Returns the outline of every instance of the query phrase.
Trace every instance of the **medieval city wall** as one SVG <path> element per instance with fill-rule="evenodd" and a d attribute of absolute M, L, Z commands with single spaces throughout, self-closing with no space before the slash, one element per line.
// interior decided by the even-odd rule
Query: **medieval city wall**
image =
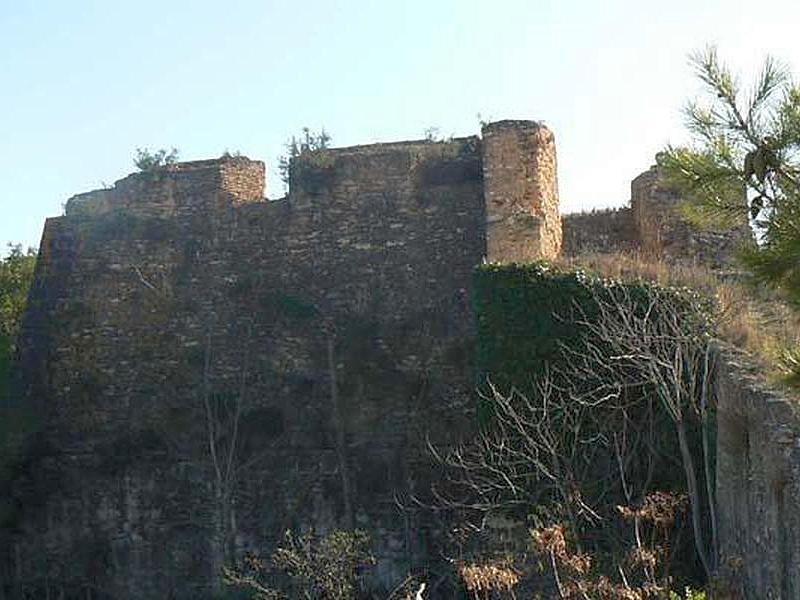
<path fill-rule="evenodd" d="M 433 477 L 426 441 L 447 443 L 472 431 L 474 327 L 470 305 L 472 271 L 482 261 L 512 262 L 627 250 L 721 262 L 735 243 L 731 238 L 691 234 L 676 220 L 678 200 L 652 169 L 633 181 L 630 208 L 559 216 L 553 133 L 536 122 L 504 121 L 486 126 L 481 136 L 436 143 L 419 141 L 326 150 L 295 162 L 286 199 L 264 200 L 264 164 L 241 157 L 183 163 L 126 177 L 110 188 L 76 196 L 67 203 L 65 216 L 47 220 L 20 346 L 20 392 L 39 417 L 40 427 L 13 492 L 18 511 L 13 532 L 0 546 L 0 589 L 22 594 L 66 593 L 96 598 L 193 598 L 208 592 L 221 563 L 250 549 L 266 553 L 288 528 L 354 526 L 371 531 L 380 565 L 375 584 L 388 586 L 445 552 L 443 522 L 410 500 L 425 494 Z M 772 589 L 782 599 L 795 596 L 797 543 L 795 416 L 790 405 L 724 369 L 718 383 L 720 532 L 725 556 L 745 559 L 748 590 Z M 217 467 L 209 456 L 208 415 L 229 424 L 231 406 L 242 409 L 234 473 L 220 505 Z"/>
<path fill-rule="evenodd" d="M 514 260 L 513 248 L 492 256 L 483 177 L 515 176 L 496 159 L 487 167 L 480 138 L 463 138 L 441 143 L 409 142 L 327 150 L 294 164 L 287 198 L 264 201 L 264 164 L 239 157 L 179 164 L 126 177 L 112 188 L 81 195 L 68 201 L 65 216 L 47 220 L 21 344 L 21 390 L 44 425 L 31 454 L 37 478 L 17 487 L 19 531 L 4 548 L 4 578 L 35 592 L 94 589 L 93 597 L 135 598 L 191 597 L 207 591 L 225 559 L 251 549 L 266 553 L 288 528 L 358 526 L 371 530 L 381 567 L 375 582 L 388 586 L 441 553 L 442 525 L 410 500 L 429 489 L 427 439 L 446 442 L 469 432 L 473 423 L 471 271 L 487 257 Z M 220 506 L 216 467 L 208 453 L 208 411 L 220 418 L 241 404 L 236 476 L 225 491 L 230 502 Z M 539 240 L 540 230 L 558 214 L 554 186 L 538 181 L 535 194 L 550 196 L 526 208 L 533 222 L 527 239 Z M 526 162 L 513 154 L 530 150 L 510 128 L 506 159 Z M 528 159 L 542 162 L 552 147 Z M 554 241 L 538 255 L 553 256 Z M 536 255 L 529 243 L 521 259 Z"/>

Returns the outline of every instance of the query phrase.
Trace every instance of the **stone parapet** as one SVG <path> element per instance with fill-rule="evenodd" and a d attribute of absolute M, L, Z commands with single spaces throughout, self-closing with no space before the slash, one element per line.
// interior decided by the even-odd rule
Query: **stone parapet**
<path fill-rule="evenodd" d="M 681 213 L 681 206 L 685 199 L 679 191 L 669 186 L 658 166 L 655 165 L 632 180 L 630 205 L 641 250 L 647 254 L 666 258 L 688 260 L 716 268 L 721 268 L 730 264 L 738 246 L 753 237 L 748 225 L 744 220 L 738 228 L 726 231 L 719 231 L 698 228 L 691 225 Z M 746 198 L 742 192 L 742 206 L 746 207 Z"/>
<path fill-rule="evenodd" d="M 69 199 L 65 206 L 65 216 L 90 217 L 121 211 L 137 216 L 167 218 L 200 211 L 210 211 L 232 205 L 263 201 L 264 197 L 265 177 L 264 163 L 241 157 L 225 157 L 218 159 L 178 163 L 150 171 L 135 173 L 115 182 L 113 187 L 80 194 Z"/>

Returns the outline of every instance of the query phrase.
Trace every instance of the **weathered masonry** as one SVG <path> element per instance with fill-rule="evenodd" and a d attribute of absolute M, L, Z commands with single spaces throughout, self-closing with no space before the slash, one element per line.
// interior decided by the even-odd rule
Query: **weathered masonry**
<path fill-rule="evenodd" d="M 483 261 L 512 262 L 633 249 L 715 264 L 725 261 L 737 236 L 691 233 L 674 213 L 680 198 L 665 186 L 655 167 L 634 179 L 629 209 L 559 216 L 554 137 L 546 127 L 534 121 L 503 121 L 487 125 L 480 136 L 437 142 L 415 141 L 326 150 L 298 159 L 286 198 L 265 201 L 264 164 L 241 157 L 183 163 L 122 178 L 114 187 L 73 197 L 64 216 L 47 220 L 20 344 L 17 397 L 35 415 L 37 431 L 11 488 L 1 489 L 0 534 L 0 598 L 129 599 L 197 598 L 213 593 L 220 567 L 249 549 L 266 553 L 288 528 L 359 527 L 370 531 L 379 560 L 375 586 L 390 586 L 446 554 L 444 522 L 408 499 L 424 496 L 434 478 L 426 440 L 445 444 L 474 427 L 474 324 L 470 305 L 472 270 Z M 742 572 L 747 590 L 771 590 L 774 598 L 793 598 L 800 586 L 797 570 L 797 424 L 789 402 L 777 402 L 757 388 L 745 388 L 725 371 L 718 382 L 720 535 L 726 556 L 749 560 Z M 770 557 L 762 564 L 750 547 Z"/>
<path fill-rule="evenodd" d="M 221 566 L 246 550 L 266 550 L 290 527 L 360 526 L 372 531 L 381 561 L 378 583 L 396 583 L 411 569 L 437 555 L 441 524 L 411 506 L 401 511 L 397 500 L 424 491 L 428 464 L 425 436 L 444 441 L 470 429 L 472 405 L 470 281 L 473 268 L 483 260 L 513 261 L 557 257 L 561 242 L 553 136 L 542 124 L 506 120 L 486 126 L 482 136 L 437 143 L 407 142 L 334 149 L 297 160 L 286 199 L 264 201 L 264 163 L 236 157 L 186 163 L 128 176 L 110 188 L 76 196 L 67 203 L 65 216 L 47 220 L 21 346 L 21 397 L 34 408 L 42 428 L 30 456 L 32 477 L 14 486 L 16 534 L 1 544 L 4 590 L 98 598 L 188 598 L 209 591 Z"/>

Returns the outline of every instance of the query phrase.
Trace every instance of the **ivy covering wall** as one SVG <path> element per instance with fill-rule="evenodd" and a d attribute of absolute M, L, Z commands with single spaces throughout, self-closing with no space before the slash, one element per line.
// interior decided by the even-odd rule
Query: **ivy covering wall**
<path fill-rule="evenodd" d="M 473 305 L 477 327 L 477 363 L 479 382 L 485 382 L 487 377 L 501 388 L 511 387 L 524 388 L 543 374 L 548 367 L 558 366 L 564 359 L 565 349 L 578 353 L 587 342 L 588 331 L 580 322 L 592 322 L 597 319 L 598 309 L 595 299 L 598 294 L 610 295 L 623 290 L 644 309 L 653 291 L 666 292 L 686 306 L 688 318 L 693 307 L 710 308 L 700 295 L 686 288 L 664 288 L 644 279 L 621 280 L 602 278 L 578 269 L 564 269 L 542 262 L 519 264 L 486 264 L 477 268 L 474 275 Z"/>
<path fill-rule="evenodd" d="M 678 306 L 681 320 L 691 327 L 695 318 L 707 318 L 695 311 L 708 305 L 700 296 L 685 288 L 664 288 L 645 280 L 616 280 L 597 277 L 578 270 L 565 270 L 543 263 L 501 265 L 488 264 L 478 267 L 474 275 L 473 297 L 477 334 L 477 386 L 485 393 L 490 382 L 503 395 L 515 390 L 531 398 L 537 398 L 537 386 L 548 373 L 557 377 L 574 377 L 568 384 L 587 389 L 618 384 L 624 401 L 615 405 L 628 407 L 621 413 L 600 405 L 592 412 L 608 414 L 602 418 L 593 413 L 585 424 L 585 437 L 597 441 L 586 446 L 586 459 L 594 475 L 577 483 L 580 493 L 604 518 L 603 523 L 574 535 L 595 541 L 595 550 L 608 558 L 618 550 L 610 541 L 620 534 L 612 525 L 618 517 L 615 506 L 627 503 L 619 479 L 612 440 L 628 428 L 649 439 L 633 448 L 626 469 L 627 484 L 638 490 L 635 496 L 657 489 L 684 495 L 686 485 L 675 426 L 659 398 L 655 387 L 642 379 L 625 381 L 625 369 L 601 370 L 587 376 L 572 367 L 590 343 L 601 354 L 606 350 L 589 329 L 600 317 L 599 302 L 620 293 L 633 301 L 634 310 L 651 310 L 650 316 L 657 319 L 658 303 L 649 302 L 655 293 L 674 300 L 672 307 Z M 676 539 L 678 562 L 672 566 L 679 581 L 697 583 L 699 578 L 691 545 L 688 518 L 684 515 L 675 526 L 682 531 Z M 482 400 L 478 412 L 480 424 L 491 430 L 494 409 L 491 401 Z M 694 456 L 701 457 L 698 417 L 693 415 L 688 426 Z M 533 489 L 526 492 L 536 505 L 528 507 L 529 515 L 556 500 Z M 602 381 L 603 377 L 617 377 L 618 381 Z M 552 418 L 556 424 L 561 417 L 557 413 Z"/>

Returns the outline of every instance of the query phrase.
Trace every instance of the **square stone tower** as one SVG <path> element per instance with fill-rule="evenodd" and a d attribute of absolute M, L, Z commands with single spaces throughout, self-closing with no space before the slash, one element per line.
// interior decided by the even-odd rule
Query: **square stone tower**
<path fill-rule="evenodd" d="M 482 131 L 484 183 L 487 225 L 487 259 L 491 262 L 522 262 L 544 259 L 554 259 L 559 255 L 562 241 L 562 230 L 558 202 L 556 156 L 554 135 L 548 128 L 536 121 L 504 120 L 485 125 Z"/>

